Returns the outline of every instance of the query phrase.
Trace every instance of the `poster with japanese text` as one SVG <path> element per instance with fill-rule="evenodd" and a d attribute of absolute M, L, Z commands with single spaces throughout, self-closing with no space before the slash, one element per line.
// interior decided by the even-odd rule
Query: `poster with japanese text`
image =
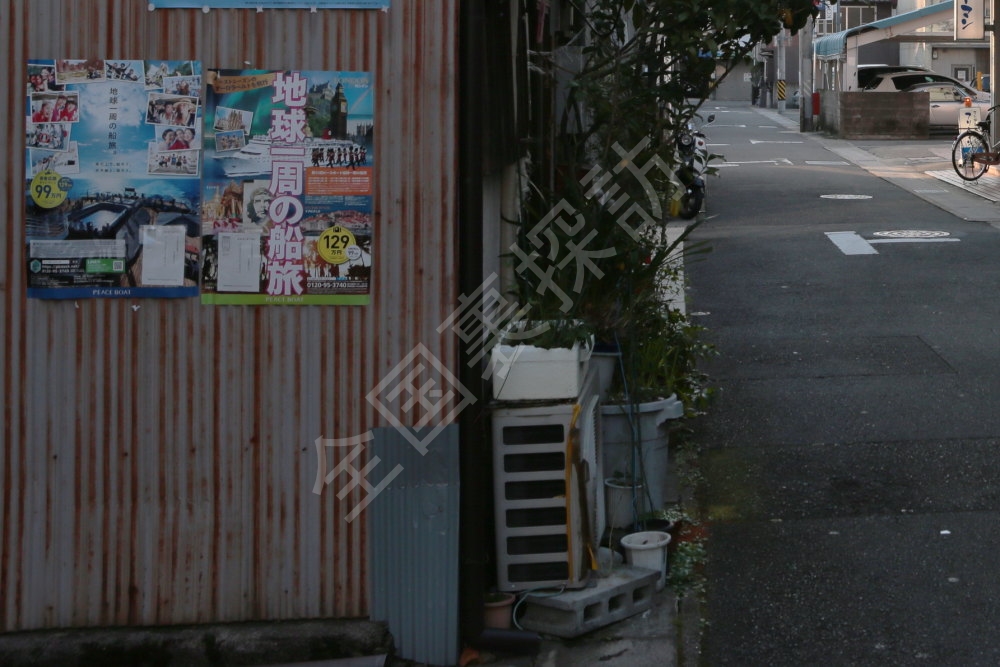
<path fill-rule="evenodd" d="M 237 0 L 152 0 L 149 4 L 151 9 L 162 8 L 196 8 L 200 9 L 221 8 L 235 8 L 256 9 L 267 8 L 290 9 L 294 8 L 315 10 L 320 9 L 387 9 L 390 5 L 390 0 Z"/>
<path fill-rule="evenodd" d="M 26 97 L 26 257 L 28 296 L 38 298 L 136 297 L 197 297 L 201 235 L 199 220 L 202 125 L 201 64 L 196 61 L 93 59 L 29 60 Z"/>
<path fill-rule="evenodd" d="M 202 210 L 202 302 L 207 304 L 362 305 L 369 304 L 373 238 L 372 197 L 374 122 L 373 87 L 369 72 L 220 70 L 206 73 Z"/>

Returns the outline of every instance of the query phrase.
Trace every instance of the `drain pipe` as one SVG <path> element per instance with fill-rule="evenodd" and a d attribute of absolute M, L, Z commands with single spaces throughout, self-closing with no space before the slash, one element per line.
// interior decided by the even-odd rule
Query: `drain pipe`
<path fill-rule="evenodd" d="M 483 115 L 488 112 L 483 108 L 484 38 L 486 20 L 483 2 L 466 1 L 459 3 L 459 23 L 458 170 L 459 176 L 456 230 L 458 241 L 458 288 L 460 294 L 471 295 L 483 284 L 483 152 L 482 147 Z M 488 515 L 492 481 L 484 478 L 489 468 L 489 440 L 485 431 L 488 420 L 483 418 L 484 384 L 478 364 L 470 364 L 472 351 L 460 341 L 458 379 L 475 396 L 475 401 L 458 415 L 460 451 L 459 584 L 459 605 L 460 633 L 464 644 L 473 644 L 483 630 L 483 608 L 486 585 L 486 527 L 491 524 Z"/>

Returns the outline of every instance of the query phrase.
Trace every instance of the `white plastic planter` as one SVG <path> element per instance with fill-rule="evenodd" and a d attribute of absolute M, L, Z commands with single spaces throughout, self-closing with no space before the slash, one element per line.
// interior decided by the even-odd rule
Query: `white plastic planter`
<path fill-rule="evenodd" d="M 667 547 L 671 538 L 670 534 L 658 531 L 645 531 L 625 535 L 620 542 L 626 551 L 626 563 L 635 566 L 658 571 L 660 575 L 656 585 L 656 590 L 662 590 L 666 582 L 667 558 Z"/>
<path fill-rule="evenodd" d="M 592 340 L 587 346 L 576 342 L 572 348 L 541 348 L 531 345 L 512 345 L 498 344 L 491 351 L 490 366 L 492 377 L 494 399 L 505 401 L 544 400 L 564 400 L 578 397 L 585 378 L 593 345 Z"/>

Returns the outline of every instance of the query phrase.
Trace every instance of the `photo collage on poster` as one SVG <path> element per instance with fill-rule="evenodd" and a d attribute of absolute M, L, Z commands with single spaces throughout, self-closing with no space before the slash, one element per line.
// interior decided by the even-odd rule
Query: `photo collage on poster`
<path fill-rule="evenodd" d="M 199 279 L 202 122 L 203 109 L 201 64 L 196 61 L 164 61 L 109 59 L 29 60 L 26 97 L 26 248 L 28 296 L 42 298 L 197 296 Z"/>
<path fill-rule="evenodd" d="M 203 257 L 201 286 L 203 304 L 368 304 L 372 266 L 372 188 L 374 125 L 371 76 L 365 72 L 222 70 L 206 73 L 202 210 Z"/>
<path fill-rule="evenodd" d="M 369 72 L 331 71 L 204 70 L 198 61 L 91 59 L 29 60 L 25 102 L 26 138 L 25 254 L 29 297 L 56 299 L 91 297 L 179 297 L 200 295 L 205 304 L 328 304 L 363 305 L 370 302 L 373 237 L 374 104 L 372 78 Z"/>

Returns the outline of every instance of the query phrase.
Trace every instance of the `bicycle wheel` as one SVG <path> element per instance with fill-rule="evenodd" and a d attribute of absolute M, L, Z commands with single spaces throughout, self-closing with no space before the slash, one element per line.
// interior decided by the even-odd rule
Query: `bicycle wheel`
<path fill-rule="evenodd" d="M 954 170 L 963 180 L 974 181 L 981 177 L 988 167 L 985 161 L 972 159 L 975 154 L 989 152 L 988 144 L 980 133 L 972 130 L 967 130 L 959 135 L 953 144 L 952 157 L 952 162 Z"/>

